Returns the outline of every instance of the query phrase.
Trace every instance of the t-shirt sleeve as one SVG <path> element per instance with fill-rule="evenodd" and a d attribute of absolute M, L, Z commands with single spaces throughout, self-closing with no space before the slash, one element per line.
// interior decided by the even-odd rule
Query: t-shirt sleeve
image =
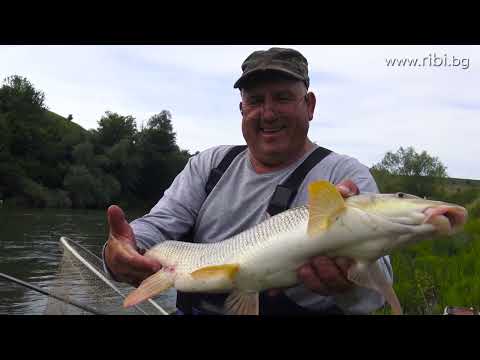
<path fill-rule="evenodd" d="M 186 166 L 173 181 L 171 185 L 165 192 L 163 196 L 148 214 L 131 222 L 138 246 L 147 249 L 164 240 L 177 240 L 183 238 L 191 229 L 195 225 L 195 220 L 206 196 L 205 187 L 210 171 L 213 167 L 217 166 L 228 147 L 223 146 L 209 149 L 190 158 Z"/>
<path fill-rule="evenodd" d="M 335 184 L 337 184 L 344 180 L 352 180 L 356 184 L 360 191 L 360 193 L 369 192 L 378 193 L 378 187 L 373 177 L 370 172 L 368 167 L 359 162 L 358 160 L 353 158 L 346 157 L 340 160 L 338 165 L 334 167 L 330 181 Z"/>

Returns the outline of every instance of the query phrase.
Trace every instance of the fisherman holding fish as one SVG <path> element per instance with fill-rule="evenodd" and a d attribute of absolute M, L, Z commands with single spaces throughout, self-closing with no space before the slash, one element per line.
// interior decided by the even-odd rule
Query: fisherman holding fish
<path fill-rule="evenodd" d="M 286 204 L 291 209 L 308 203 L 308 184 L 318 180 L 326 180 L 334 185 L 344 198 L 361 193 L 378 193 L 378 188 L 368 168 L 352 157 L 321 148 L 308 138 L 309 125 L 314 116 L 316 97 L 309 89 L 308 61 L 295 49 L 272 48 L 253 52 L 242 64 L 242 74 L 233 86 L 240 90 L 241 99 L 242 131 L 247 147 L 238 149 L 236 154 L 231 153 L 233 146 L 216 146 L 191 157 L 183 170 L 147 215 L 128 223 L 122 210 L 114 205 L 109 207 L 107 213 L 111 233 L 104 247 L 104 259 L 106 268 L 114 279 L 137 286 L 144 280 L 162 269 L 162 262 L 155 258 L 143 255 L 145 251 L 167 240 L 176 240 L 199 244 L 219 243 L 256 225 L 278 212 L 275 205 Z M 347 278 L 347 272 L 353 260 L 347 257 L 314 256 L 296 270 L 298 285 L 286 288 L 268 289 L 259 293 L 258 310 L 259 315 L 280 314 L 322 315 L 327 314 L 369 314 L 384 305 L 385 298 L 374 290 L 358 286 Z M 223 314 L 222 306 L 228 294 L 201 291 L 188 293 L 179 291 L 177 301 L 178 314 Z M 376 265 L 388 283 L 392 283 L 392 271 L 388 255 L 378 259 Z M 289 192 L 288 183 L 294 173 L 299 187 Z M 221 268 L 211 267 L 198 275 L 204 276 L 214 273 Z M 163 263 L 164 274 L 168 273 L 169 265 Z M 220 271 L 239 271 L 234 266 Z M 308 169 L 299 176 L 295 169 Z M 318 162 L 312 162 L 314 152 Z M 199 251 L 198 257 L 208 256 Z"/>

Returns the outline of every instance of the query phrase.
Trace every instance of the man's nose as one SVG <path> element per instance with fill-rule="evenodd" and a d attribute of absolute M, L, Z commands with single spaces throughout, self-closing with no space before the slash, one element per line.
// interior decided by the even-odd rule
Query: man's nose
<path fill-rule="evenodd" d="M 263 119 L 267 120 L 275 118 L 274 102 L 270 101 L 265 100 L 265 101 L 263 104 L 261 114 Z"/>

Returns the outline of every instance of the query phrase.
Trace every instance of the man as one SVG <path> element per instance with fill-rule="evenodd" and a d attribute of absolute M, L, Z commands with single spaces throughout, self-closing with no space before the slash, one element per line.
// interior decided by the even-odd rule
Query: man
<path fill-rule="evenodd" d="M 214 242 L 226 239 L 264 220 L 268 204 L 277 185 L 282 183 L 317 147 L 308 137 L 309 122 L 313 119 L 316 102 L 315 94 L 309 91 L 308 61 L 298 51 L 291 49 L 273 48 L 266 51 L 255 51 L 242 64 L 243 74 L 233 86 L 241 91 L 240 111 L 242 115 L 242 131 L 248 148 L 236 156 L 208 196 L 204 190 L 210 173 L 224 158 L 232 146 L 217 146 L 204 151 L 191 158 L 183 171 L 178 175 L 164 195 L 148 214 L 128 224 L 121 209 L 114 205 L 107 210 L 111 232 L 104 251 L 106 266 L 115 278 L 137 286 L 144 279 L 161 268 L 159 263 L 140 254 L 162 240 L 186 240 L 196 242 Z M 372 290 L 356 287 L 345 277 L 351 260 L 342 258 L 330 259 L 320 255 L 297 270 L 301 285 L 288 289 L 275 289 L 261 295 L 260 314 L 366 314 L 383 305 L 383 297 Z M 335 184 L 345 198 L 361 191 L 378 192 L 377 186 L 368 169 L 353 158 L 331 152 L 306 175 L 290 207 L 302 205 L 307 202 L 307 184 L 318 179 L 325 179 Z M 181 311 L 189 313 L 214 314 L 220 313 L 224 295 L 195 294 L 181 294 L 182 298 L 177 304 Z M 387 257 L 378 261 L 391 281 L 391 267 Z"/>

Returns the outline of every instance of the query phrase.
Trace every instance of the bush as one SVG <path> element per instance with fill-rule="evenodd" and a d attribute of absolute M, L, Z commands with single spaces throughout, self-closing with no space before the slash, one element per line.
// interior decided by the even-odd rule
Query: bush
<path fill-rule="evenodd" d="M 64 186 L 67 190 L 72 201 L 72 206 L 80 208 L 102 208 L 111 203 L 120 193 L 121 189 L 121 185 L 113 176 L 106 174 L 101 169 L 93 169 L 90 171 L 84 165 L 80 166 L 72 166 L 64 180 Z"/>

